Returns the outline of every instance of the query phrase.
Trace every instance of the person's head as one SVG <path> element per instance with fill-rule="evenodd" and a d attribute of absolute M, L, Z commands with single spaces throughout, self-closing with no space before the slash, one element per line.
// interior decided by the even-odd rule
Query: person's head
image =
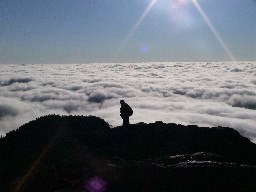
<path fill-rule="evenodd" d="M 124 100 L 120 100 L 120 104 L 124 104 L 125 103 Z"/>

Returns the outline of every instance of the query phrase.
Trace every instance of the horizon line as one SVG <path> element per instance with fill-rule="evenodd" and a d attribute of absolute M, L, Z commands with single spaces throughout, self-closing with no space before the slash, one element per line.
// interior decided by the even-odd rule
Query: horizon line
<path fill-rule="evenodd" d="M 0 63 L 0 65 L 33 65 L 33 64 L 38 65 L 56 64 L 127 64 L 144 63 L 196 63 L 209 62 L 213 63 L 224 62 L 230 63 L 245 62 L 256 62 L 256 60 L 240 60 L 234 61 L 228 60 L 225 60 L 221 61 L 140 61 L 134 62 L 136 61 L 126 62 L 88 62 L 82 63 L 84 62 L 70 63 L 36 63 L 27 63 L 23 62 L 19 63 Z"/>

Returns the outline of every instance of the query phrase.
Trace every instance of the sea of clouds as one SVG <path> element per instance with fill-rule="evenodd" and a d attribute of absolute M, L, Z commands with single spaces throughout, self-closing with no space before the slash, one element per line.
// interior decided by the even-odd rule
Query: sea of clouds
<path fill-rule="evenodd" d="M 4 134 L 40 116 L 48 114 L 94 115 L 103 118 L 112 126 L 122 125 L 122 120 L 119 115 L 120 99 L 124 99 L 133 109 L 134 113 L 130 123 L 163 121 L 167 123 L 172 122 L 186 125 L 191 124 L 202 126 L 225 126 L 233 128 L 256 143 L 256 62 L 228 63 L 230 62 L 194 63 L 189 62 L 185 63 L 162 63 L 110 64 L 44 64 L 0 65 L 0 134 Z"/>

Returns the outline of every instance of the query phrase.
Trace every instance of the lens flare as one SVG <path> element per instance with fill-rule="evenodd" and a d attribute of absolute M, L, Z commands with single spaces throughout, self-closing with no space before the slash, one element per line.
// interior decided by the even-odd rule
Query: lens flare
<path fill-rule="evenodd" d="M 140 26 L 143 21 L 150 11 L 154 6 L 157 1 L 158 0 L 152 0 L 149 5 L 148 5 L 146 9 L 138 20 L 132 28 L 121 44 L 121 45 L 116 54 L 115 53 L 115 57 L 119 54 L 120 50 L 121 52 L 124 47 L 125 47 L 128 42 L 132 37 L 137 30 Z"/>
<path fill-rule="evenodd" d="M 187 0 L 173 0 L 172 3 L 172 4 L 174 7 L 179 6 L 181 6 L 189 3 L 189 1 Z"/>
<path fill-rule="evenodd" d="M 95 177 L 89 179 L 84 187 L 86 189 L 90 192 L 103 192 L 107 191 L 107 182 L 102 179 L 99 177 L 95 176 Z"/>
<path fill-rule="evenodd" d="M 200 14 L 207 25 L 225 52 L 230 59 L 231 61 L 236 62 L 236 58 L 235 57 L 221 36 L 204 11 L 200 5 L 197 1 L 198 0 L 191 0 L 191 1 L 194 5 L 199 13 Z M 124 39 L 121 44 L 119 48 L 114 55 L 114 60 L 118 55 L 124 48 L 137 30 L 140 26 L 142 22 L 143 22 L 145 18 L 154 6 L 156 4 L 157 0 L 152 0 L 147 7 L 141 16 L 137 21 L 130 31 Z M 186 4 L 188 4 L 190 0 L 173 0 L 172 3 L 172 8 L 175 8 L 182 7 Z M 182 17 L 184 15 L 178 14 L 174 17 L 173 16 L 173 20 L 180 20 L 177 18 Z"/>
<path fill-rule="evenodd" d="M 139 19 L 135 24 L 132 29 L 126 37 L 123 42 L 121 46 L 121 50 L 124 47 L 137 30 L 145 18 L 148 14 L 149 12 L 153 7 L 157 1 L 158 0 L 152 0 L 144 12 Z"/>
<path fill-rule="evenodd" d="M 205 13 L 202 8 L 197 1 L 198 0 L 192 0 L 193 3 L 200 14 L 212 32 L 216 39 L 217 39 L 221 46 L 224 50 L 230 59 L 234 62 L 236 62 L 236 58 L 235 57 L 226 44 L 222 38 L 219 33 L 210 20 Z"/>

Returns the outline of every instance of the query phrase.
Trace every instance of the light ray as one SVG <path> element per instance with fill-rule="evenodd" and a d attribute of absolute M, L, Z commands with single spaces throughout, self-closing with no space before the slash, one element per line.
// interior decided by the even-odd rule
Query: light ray
<path fill-rule="evenodd" d="M 153 7 L 157 1 L 158 0 L 152 0 L 145 10 L 141 16 L 132 28 L 121 44 L 116 54 L 114 55 L 117 56 L 120 51 L 125 47 L 128 42 L 132 37 L 139 27 L 145 18 Z"/>
<path fill-rule="evenodd" d="M 31 167 L 30 167 L 28 171 L 22 178 L 17 185 L 14 190 L 14 192 L 22 192 L 27 184 L 33 177 L 36 172 L 37 171 L 44 160 L 44 159 L 47 154 L 55 144 L 55 143 L 63 134 L 66 129 L 66 127 L 62 127 L 62 126 L 57 128 L 57 132 L 56 135 L 54 135 L 50 142 L 45 147 L 42 151 L 41 153 L 33 163 Z"/>
<path fill-rule="evenodd" d="M 51 147 L 51 143 L 50 145 L 47 145 L 39 156 L 34 162 L 28 171 L 22 178 L 19 182 L 17 186 L 15 187 L 14 192 L 19 192 L 23 191 L 23 190 L 26 185 L 30 180 L 33 176 L 40 165 L 44 157 L 48 152 Z"/>
<path fill-rule="evenodd" d="M 235 57 L 226 44 L 222 38 L 219 33 L 214 26 L 203 10 L 202 8 L 197 1 L 198 0 L 192 0 L 193 3 L 200 14 L 210 29 L 214 35 L 216 39 L 217 39 L 221 46 L 229 57 L 233 62 L 236 62 L 236 58 Z"/>

